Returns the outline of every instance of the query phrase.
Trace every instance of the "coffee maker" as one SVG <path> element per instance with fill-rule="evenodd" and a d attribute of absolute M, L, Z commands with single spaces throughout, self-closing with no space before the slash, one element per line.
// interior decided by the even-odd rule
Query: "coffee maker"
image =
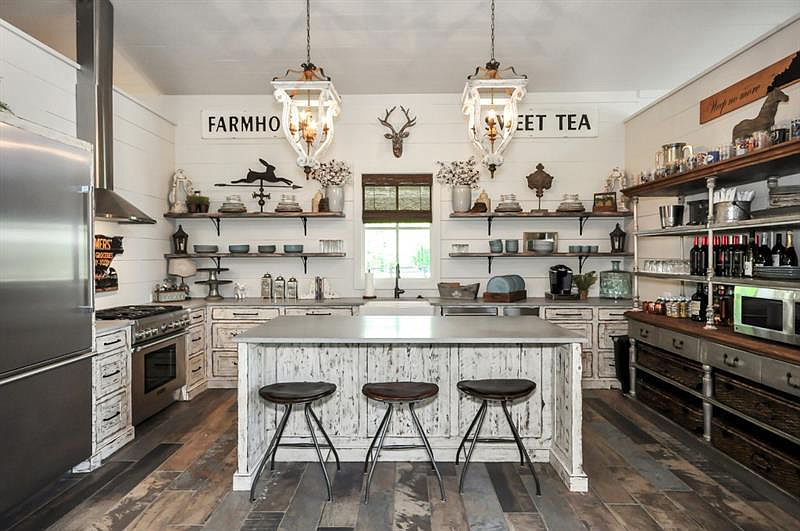
<path fill-rule="evenodd" d="M 564 265 L 561 264 L 550 267 L 549 271 L 550 289 L 550 294 L 555 295 L 570 295 L 572 290 L 573 273 L 571 269 Z"/>

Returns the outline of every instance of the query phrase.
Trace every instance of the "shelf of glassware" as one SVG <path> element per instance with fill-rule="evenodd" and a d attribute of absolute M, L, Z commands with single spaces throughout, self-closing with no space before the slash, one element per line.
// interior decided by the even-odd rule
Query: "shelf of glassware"
<path fill-rule="evenodd" d="M 780 216 L 775 216 L 767 218 L 760 218 L 745 220 L 722 224 L 713 224 L 709 226 L 699 225 L 672 227 L 661 229 L 639 231 L 635 234 L 640 237 L 651 237 L 680 236 L 706 234 L 710 231 L 715 232 L 730 232 L 745 231 L 751 229 L 783 227 L 800 227 L 800 215 L 794 213 Z"/>
<path fill-rule="evenodd" d="M 733 277 L 719 277 L 715 276 L 709 277 L 694 275 L 687 275 L 667 273 L 661 273 L 638 271 L 633 273 L 638 277 L 650 278 L 684 282 L 705 283 L 730 285 L 739 286 L 751 286 L 771 288 L 790 288 L 800 289 L 800 281 L 782 280 L 763 278 Z"/>

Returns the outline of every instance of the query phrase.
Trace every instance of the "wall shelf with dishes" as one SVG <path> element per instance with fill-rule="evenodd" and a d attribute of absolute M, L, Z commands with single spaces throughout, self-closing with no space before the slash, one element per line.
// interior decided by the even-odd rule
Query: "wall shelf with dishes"
<path fill-rule="evenodd" d="M 345 214 L 341 212 L 246 212 L 236 213 L 214 212 L 206 213 L 165 213 L 163 217 L 171 219 L 209 219 L 214 224 L 218 237 L 220 234 L 222 219 L 300 219 L 302 223 L 304 235 L 307 235 L 307 224 L 309 219 L 315 219 L 320 218 L 329 219 L 344 218 Z"/>
<path fill-rule="evenodd" d="M 342 252 L 282 252 L 263 253 L 237 252 L 231 253 L 200 253 L 178 254 L 164 254 L 165 258 L 169 259 L 182 258 L 186 258 L 199 259 L 203 258 L 212 260 L 215 264 L 216 268 L 220 268 L 222 259 L 269 259 L 298 258 L 302 261 L 305 275 L 307 272 L 307 263 L 309 258 L 342 258 L 346 257 L 346 253 Z"/>
<path fill-rule="evenodd" d="M 800 226 L 800 217 L 799 213 L 784 214 L 786 215 L 755 218 L 728 223 L 693 225 L 689 225 L 650 230 L 638 231 L 636 234 L 640 237 L 653 237 L 672 236 L 706 234 L 710 230 L 714 232 L 736 232 L 748 229 Z"/>
<path fill-rule="evenodd" d="M 549 258 L 578 257 L 579 273 L 581 273 L 585 262 L 590 258 L 623 258 L 632 257 L 634 253 L 626 252 L 602 252 L 588 253 L 562 252 L 540 253 L 526 251 L 526 252 L 509 253 L 503 252 L 498 253 L 486 252 L 452 252 L 448 254 L 452 258 L 486 258 L 488 261 L 488 273 L 492 274 L 492 266 L 494 258 Z"/>
<path fill-rule="evenodd" d="M 485 219 L 487 222 L 487 234 L 491 235 L 493 219 L 522 219 L 529 221 L 539 218 L 544 218 L 551 219 L 555 218 L 568 219 L 577 219 L 579 222 L 579 235 L 582 235 L 584 227 L 587 221 L 592 218 L 621 219 L 632 217 L 633 212 L 570 212 L 547 211 L 549 212 L 492 212 L 474 213 L 470 212 L 458 213 L 451 213 L 449 217 L 452 219 Z"/>

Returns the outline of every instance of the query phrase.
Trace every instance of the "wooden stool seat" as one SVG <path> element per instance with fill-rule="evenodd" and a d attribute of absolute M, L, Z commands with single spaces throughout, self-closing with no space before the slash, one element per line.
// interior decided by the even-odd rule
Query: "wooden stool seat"
<path fill-rule="evenodd" d="M 323 398 L 332 394 L 336 391 L 336 385 L 328 382 L 283 382 L 269 385 L 259 388 L 259 395 L 264 399 L 271 402 L 280 404 L 299 403 L 314 401 Z"/>
<path fill-rule="evenodd" d="M 436 396 L 440 388 L 436 384 L 424 382 L 381 382 L 379 383 L 369 383 L 364 385 L 362 389 L 363 394 L 371 399 L 384 402 L 416 402 Z"/>
<path fill-rule="evenodd" d="M 513 400 L 525 397 L 532 393 L 536 388 L 536 383 L 527 379 L 483 379 L 479 380 L 465 380 L 458 382 L 457 388 L 466 394 L 482 400 Z"/>

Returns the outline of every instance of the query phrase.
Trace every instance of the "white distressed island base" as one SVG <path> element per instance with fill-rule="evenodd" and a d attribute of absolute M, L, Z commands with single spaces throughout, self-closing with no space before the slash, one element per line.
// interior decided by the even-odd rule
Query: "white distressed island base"
<path fill-rule="evenodd" d="M 277 407 L 258 396 L 259 388 L 270 383 L 293 381 L 325 381 L 337 384 L 336 394 L 312 404 L 343 461 L 362 461 L 387 406 L 365 399 L 360 390 L 367 382 L 398 381 L 436 382 L 440 390 L 438 396 L 419 404 L 416 408 L 438 462 L 454 462 L 457 447 L 481 403 L 458 392 L 455 384 L 462 379 L 503 378 L 529 378 L 538 384 L 533 396 L 513 402 L 511 413 L 533 461 L 550 463 L 571 491 L 587 492 L 588 481 L 582 467 L 581 335 L 535 317 L 472 317 L 461 319 L 422 316 L 282 317 L 238 335 L 238 467 L 233 480 L 233 490 L 249 490 L 254 473 L 278 424 Z M 405 443 L 418 438 L 406 408 L 399 408 L 393 416 L 386 444 Z M 516 461 L 520 457 L 515 444 L 477 444 L 472 461 Z M 510 437 L 510 432 L 498 402 L 490 406 L 480 437 Z M 310 436 L 302 414 L 291 415 L 281 442 L 307 442 Z M 384 460 L 428 460 L 423 450 L 395 450 L 381 455 Z M 279 448 L 276 459 L 305 461 L 313 458 L 307 449 Z"/>

